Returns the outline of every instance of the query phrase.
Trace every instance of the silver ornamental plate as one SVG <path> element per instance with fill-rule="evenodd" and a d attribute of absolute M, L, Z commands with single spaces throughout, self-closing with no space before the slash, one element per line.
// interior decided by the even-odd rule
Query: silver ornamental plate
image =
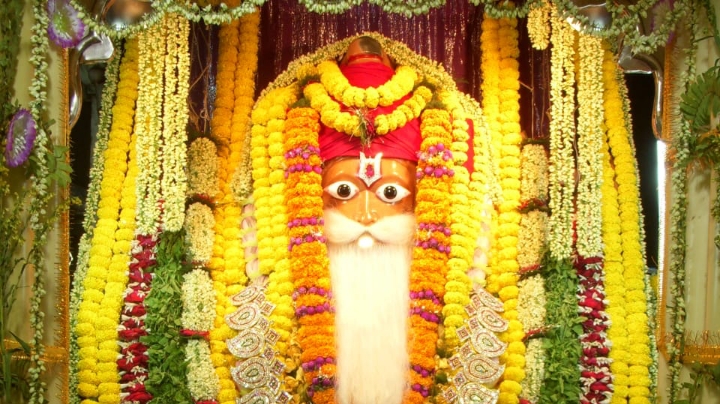
<path fill-rule="evenodd" d="M 480 308 L 476 317 L 482 326 L 494 332 L 503 332 L 507 330 L 509 322 L 503 318 L 493 310 L 489 308 L 485 307 L 486 308 Z"/>
<path fill-rule="evenodd" d="M 494 360 L 488 358 L 479 354 L 477 354 L 465 361 L 464 368 L 465 374 L 468 379 L 474 383 L 491 384 L 498 380 L 502 376 L 505 366 L 498 363 Z"/>
<path fill-rule="evenodd" d="M 469 383 L 461 388 L 460 395 L 460 403 L 467 404 L 492 404 L 496 403 L 499 397 L 499 391 L 489 389 L 479 384 Z"/>
<path fill-rule="evenodd" d="M 234 295 L 230 299 L 232 304 L 236 306 L 240 306 L 244 304 L 248 303 L 254 300 L 260 294 L 261 290 L 254 285 L 249 285 L 244 289 L 240 292 Z"/>
<path fill-rule="evenodd" d="M 476 290 L 471 299 L 476 308 L 479 309 L 482 307 L 487 307 L 492 309 L 498 312 L 504 312 L 504 306 L 502 302 L 497 298 L 488 292 L 484 288 L 480 288 Z"/>
<path fill-rule="evenodd" d="M 481 329 L 473 334 L 470 341 L 477 352 L 481 353 L 486 356 L 492 358 L 500 356 L 507 348 L 508 344 L 498 339 L 498 337 L 491 331 L 485 329 Z"/>
<path fill-rule="evenodd" d="M 230 328 L 239 331 L 252 327 L 257 321 L 260 316 L 260 313 L 256 305 L 252 304 L 241 307 L 233 313 L 225 316 L 226 322 Z"/>
<path fill-rule="evenodd" d="M 240 398 L 236 398 L 236 404 L 269 404 L 275 402 L 272 394 L 266 390 L 262 389 L 258 389 Z"/>
<path fill-rule="evenodd" d="M 231 375 L 233 379 L 238 385 L 248 389 L 255 389 L 265 386 L 269 377 L 271 377 L 270 371 L 265 360 L 258 357 L 249 359 L 236 366 L 231 368 Z"/>
<path fill-rule="evenodd" d="M 231 339 L 227 341 L 228 350 L 236 357 L 244 359 L 250 358 L 258 355 L 262 351 L 264 344 L 264 338 L 261 332 L 255 328 L 254 328 L 243 331 Z"/>

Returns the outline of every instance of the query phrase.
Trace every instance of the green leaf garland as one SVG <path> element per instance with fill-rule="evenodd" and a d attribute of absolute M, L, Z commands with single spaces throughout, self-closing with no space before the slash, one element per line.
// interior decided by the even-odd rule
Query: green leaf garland
<path fill-rule="evenodd" d="M 183 275 L 187 270 L 183 263 L 184 251 L 184 231 L 162 233 L 157 248 L 157 266 L 154 274 L 152 289 L 145 300 L 147 312 L 145 324 L 151 334 L 141 338 L 141 342 L 148 346 L 149 363 L 148 361 L 149 374 L 146 384 L 146 389 L 153 397 L 153 401 L 159 403 L 189 403 L 193 402 L 185 377 L 187 370 L 185 359 L 185 349 L 186 341 L 180 336 L 182 308 L 182 291 Z M 178 304 L 168 304 L 168 302 L 178 302 Z"/>
<path fill-rule="evenodd" d="M 577 403 L 581 393 L 579 384 L 580 376 L 580 370 L 578 366 L 581 354 L 580 336 L 583 332 L 582 323 L 583 319 L 578 315 L 578 304 L 576 295 L 578 288 L 578 279 L 570 259 L 558 260 L 551 259 L 547 262 L 545 272 L 547 289 L 546 294 L 547 303 L 546 308 L 547 317 L 546 322 L 550 328 L 544 341 L 545 355 L 545 377 L 540 392 L 539 404 Z"/>

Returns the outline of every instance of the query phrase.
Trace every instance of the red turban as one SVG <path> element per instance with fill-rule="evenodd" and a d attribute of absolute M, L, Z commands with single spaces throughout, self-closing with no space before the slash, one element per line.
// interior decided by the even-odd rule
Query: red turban
<path fill-rule="evenodd" d="M 391 158 L 402 159 L 417 162 L 422 140 L 420 130 L 420 123 L 419 118 L 415 118 L 402 127 L 381 136 L 374 136 L 369 145 L 362 145 L 359 137 L 352 136 L 323 125 L 320 131 L 319 137 L 320 155 L 323 161 L 327 161 L 336 157 L 358 157 L 361 151 L 367 156 L 374 156 L 381 151 L 384 158 Z M 366 62 L 339 67 L 351 85 L 359 88 L 378 87 L 387 82 L 396 73 L 393 69 L 381 63 L 373 62 Z M 413 94 L 409 94 L 387 107 L 379 106 L 365 114 L 369 121 L 374 121 L 376 115 L 390 113 Z M 469 172 L 473 172 L 473 145 L 472 140 L 468 143 L 469 149 L 467 153 L 468 158 L 464 165 Z M 470 140 L 474 135 L 474 129 L 472 121 L 468 119 L 469 128 L 468 133 Z M 342 108 L 344 112 L 348 108 Z"/>
<path fill-rule="evenodd" d="M 359 157 L 360 151 L 369 156 L 374 156 L 381 151 L 384 158 L 394 158 L 414 161 L 418 160 L 417 153 L 420 149 L 421 139 L 419 118 L 415 118 L 402 127 L 390 132 L 385 135 L 372 137 L 369 145 L 362 145 L 359 137 L 352 136 L 323 125 L 319 134 L 320 155 L 323 161 L 327 161 L 336 157 Z M 395 73 L 393 69 L 383 64 L 374 62 L 360 63 L 339 67 L 351 85 L 359 88 L 378 87 L 388 81 Z M 390 113 L 413 94 L 409 94 L 387 107 L 380 106 L 367 112 L 365 117 L 372 123 L 377 115 Z M 348 111 L 343 106 L 342 111 Z"/>

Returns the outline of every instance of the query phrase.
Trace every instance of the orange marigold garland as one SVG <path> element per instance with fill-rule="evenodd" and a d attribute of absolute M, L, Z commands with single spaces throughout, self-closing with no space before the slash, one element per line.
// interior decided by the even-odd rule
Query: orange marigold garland
<path fill-rule="evenodd" d="M 297 338 L 302 351 L 301 360 L 307 386 L 306 394 L 316 404 L 334 403 L 335 365 L 334 310 L 331 304 L 330 281 L 326 242 L 323 232 L 322 173 L 318 136 L 320 128 L 318 113 L 311 108 L 296 108 L 289 111 L 284 133 L 284 156 L 286 161 L 287 189 L 285 200 L 288 212 L 289 244 L 289 261 L 294 287 L 295 315 L 300 326 Z"/>
<path fill-rule="evenodd" d="M 415 213 L 418 228 L 410 271 L 410 313 L 408 343 L 411 371 L 409 380 L 410 388 L 405 397 L 405 403 L 421 403 L 430 395 L 434 377 L 435 361 L 434 357 L 443 298 L 445 294 L 444 281 L 448 268 L 448 262 L 451 245 L 450 241 L 452 224 L 450 216 L 451 204 L 450 193 L 454 175 L 452 155 L 449 149 L 452 144 L 452 126 L 449 112 L 439 109 L 427 109 L 421 116 L 421 130 L 422 140 L 417 170 L 418 174 Z"/>

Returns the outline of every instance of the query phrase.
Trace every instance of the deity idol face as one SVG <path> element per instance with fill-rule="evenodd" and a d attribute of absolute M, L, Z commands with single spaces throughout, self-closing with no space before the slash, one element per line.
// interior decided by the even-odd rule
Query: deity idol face
<path fill-rule="evenodd" d="M 340 157 L 325 163 L 322 183 L 324 208 L 336 210 L 348 218 L 364 225 L 368 226 L 385 217 L 406 213 L 412 213 L 414 209 L 416 174 L 416 164 L 410 161 L 398 159 L 381 159 L 378 165 L 374 165 L 366 159 L 350 157 Z M 375 175 L 377 179 L 367 179 Z"/>

